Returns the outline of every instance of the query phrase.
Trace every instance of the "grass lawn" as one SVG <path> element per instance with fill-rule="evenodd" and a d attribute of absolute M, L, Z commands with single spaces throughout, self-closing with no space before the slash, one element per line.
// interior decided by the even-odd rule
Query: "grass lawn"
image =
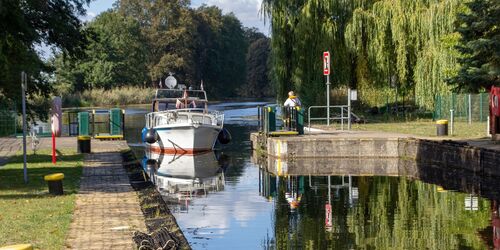
<path fill-rule="evenodd" d="M 418 121 L 402 122 L 387 122 L 359 124 L 352 124 L 352 130 L 373 131 L 378 131 L 398 133 L 411 134 L 419 136 L 432 137 L 436 137 L 436 123 L 431 120 L 416 120 Z M 453 136 L 447 138 L 481 138 L 486 136 L 486 122 L 474 122 L 470 125 L 466 122 L 455 122 Z M 450 123 L 447 131 L 450 133 Z"/>
<path fill-rule="evenodd" d="M 28 169 L 29 183 L 25 184 L 23 178 L 23 154 L 12 157 L 7 165 L 0 167 L 0 246 L 25 243 L 31 243 L 36 249 L 62 249 L 69 228 L 75 204 L 75 195 L 78 190 L 82 169 L 83 155 L 77 154 L 71 150 L 61 150 L 56 167 L 52 164 L 50 151 L 40 150 L 36 155 L 28 154 Z M 63 182 L 65 195 L 59 196 L 49 196 L 47 185 L 43 179 L 44 175 L 61 172 L 66 176 Z"/>

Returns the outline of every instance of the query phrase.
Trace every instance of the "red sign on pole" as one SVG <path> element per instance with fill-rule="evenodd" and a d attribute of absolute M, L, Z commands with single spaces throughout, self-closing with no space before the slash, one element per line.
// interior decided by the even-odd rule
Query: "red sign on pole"
<path fill-rule="evenodd" d="M 332 209 L 330 204 L 325 204 L 325 227 L 327 228 L 331 228 L 332 226 Z"/>
<path fill-rule="evenodd" d="M 329 51 L 325 51 L 327 52 L 323 52 L 323 73 L 326 77 L 326 75 L 330 75 L 330 55 Z"/>

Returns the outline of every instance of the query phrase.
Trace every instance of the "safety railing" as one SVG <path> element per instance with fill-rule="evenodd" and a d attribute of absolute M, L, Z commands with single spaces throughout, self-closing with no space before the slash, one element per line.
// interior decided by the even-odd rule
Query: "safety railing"
<path fill-rule="evenodd" d="M 258 114 L 258 123 L 259 131 L 267 135 L 290 134 L 294 133 L 299 135 L 303 134 L 304 122 L 304 114 L 303 110 L 298 107 L 286 107 L 275 105 L 268 105 L 266 106 L 259 106 L 257 116 Z M 293 132 L 291 133 L 286 133 L 288 132 Z"/>
<path fill-rule="evenodd" d="M 344 130 L 344 124 L 346 119 L 348 125 L 348 129 L 350 129 L 350 125 L 351 121 L 349 113 L 349 106 L 347 105 L 332 105 L 334 106 L 329 106 L 330 109 L 337 109 L 340 111 L 337 113 L 333 113 L 334 115 L 328 119 L 328 117 L 311 117 L 311 110 L 314 109 L 326 109 L 329 107 L 325 106 L 310 106 L 308 109 L 308 129 L 310 132 L 311 126 L 311 121 L 317 120 L 332 121 L 336 121 L 340 120 L 341 128 L 341 130 Z"/>
<path fill-rule="evenodd" d="M 146 123 L 146 127 L 149 128 L 161 125 L 173 124 L 194 123 L 212 125 L 219 126 L 223 126 L 224 122 L 224 114 L 219 111 L 208 111 L 208 113 L 205 109 L 197 108 L 199 109 L 194 108 L 192 109 L 181 109 L 165 111 L 152 112 L 145 115 Z"/>

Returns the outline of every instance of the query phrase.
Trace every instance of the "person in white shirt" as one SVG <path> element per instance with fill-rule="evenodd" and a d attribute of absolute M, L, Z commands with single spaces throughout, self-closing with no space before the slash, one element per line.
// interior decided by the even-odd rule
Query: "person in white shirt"
<path fill-rule="evenodd" d="M 284 105 L 286 107 L 292 107 L 301 106 L 301 103 L 298 97 L 296 96 L 295 95 L 294 91 L 290 91 L 288 94 L 288 98 L 285 102 Z"/>

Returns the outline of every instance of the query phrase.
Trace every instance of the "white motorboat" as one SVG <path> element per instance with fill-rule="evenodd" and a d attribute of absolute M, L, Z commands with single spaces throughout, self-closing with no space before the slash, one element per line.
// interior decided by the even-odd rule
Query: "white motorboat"
<path fill-rule="evenodd" d="M 175 79 L 175 84 L 167 85 L 169 89 L 158 89 L 153 100 L 153 112 L 146 114 L 146 125 L 142 133 L 144 142 L 146 142 L 148 149 L 158 153 L 175 154 L 194 154 L 209 151 L 213 149 L 218 139 L 223 144 L 229 142 L 230 136 L 226 130 L 223 130 L 224 120 L 224 114 L 219 111 L 212 111 L 208 110 L 208 102 L 205 90 L 191 90 L 175 88 L 176 82 L 175 78 L 169 75 L 166 82 L 171 78 Z"/>

